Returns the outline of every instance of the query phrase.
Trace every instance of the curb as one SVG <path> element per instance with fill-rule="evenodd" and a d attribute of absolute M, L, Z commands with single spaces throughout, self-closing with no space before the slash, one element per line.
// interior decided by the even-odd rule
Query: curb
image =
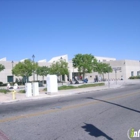
<path fill-rule="evenodd" d="M 107 90 L 112 89 L 116 89 L 121 87 L 124 85 L 120 85 L 116 87 L 112 87 L 108 88 L 108 86 L 103 87 L 105 88 L 97 89 L 93 89 L 85 91 L 76 92 L 76 93 L 62 94 L 51 94 L 50 96 L 46 96 L 45 98 L 45 96 L 41 97 L 37 96 L 27 98 L 21 99 L 12 100 L 0 102 L 0 106 L 2 104 L 10 103 L 14 103 L 22 101 L 38 100 L 41 99 L 52 98 L 64 96 L 67 96 L 79 94 L 89 93 L 95 91 Z M 44 93 L 44 95 L 50 95 L 45 93 Z"/>

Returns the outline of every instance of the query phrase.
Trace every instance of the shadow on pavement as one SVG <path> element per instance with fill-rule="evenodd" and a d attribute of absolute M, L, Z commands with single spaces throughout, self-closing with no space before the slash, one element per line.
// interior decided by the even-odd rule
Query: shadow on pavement
<path fill-rule="evenodd" d="M 101 136 L 106 138 L 108 140 L 113 140 L 113 139 L 100 130 L 98 128 L 91 124 L 86 124 L 85 122 L 85 126 L 82 126 L 83 129 L 85 129 L 85 131 L 89 133 L 89 135 L 96 137 L 96 138 Z"/>
<path fill-rule="evenodd" d="M 138 110 L 137 110 L 127 107 L 114 103 L 107 101 L 99 99 L 98 99 L 91 97 L 87 97 L 87 99 L 91 99 L 102 102 L 106 103 L 120 107 L 125 109 L 139 113 L 140 113 L 140 111 Z"/>

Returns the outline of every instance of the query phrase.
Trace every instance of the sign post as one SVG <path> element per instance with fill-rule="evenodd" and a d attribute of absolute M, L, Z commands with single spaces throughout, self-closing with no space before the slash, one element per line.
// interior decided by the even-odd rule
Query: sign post
<path fill-rule="evenodd" d="M 115 75 L 116 83 L 117 85 L 117 71 L 122 69 L 120 68 L 122 67 L 114 67 L 116 68 L 111 68 L 115 71 Z"/>

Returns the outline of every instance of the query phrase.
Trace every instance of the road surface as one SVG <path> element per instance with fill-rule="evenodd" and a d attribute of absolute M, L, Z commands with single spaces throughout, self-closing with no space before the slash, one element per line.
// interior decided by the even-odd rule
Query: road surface
<path fill-rule="evenodd" d="M 69 96 L 52 98 L 50 99 L 42 99 L 34 101 L 24 101 L 17 103 L 12 103 L 0 105 L 0 140 L 63 140 L 124 140 L 128 140 L 127 132 L 130 132 L 132 127 L 137 132 L 140 128 L 140 84 L 130 84 L 122 88 L 114 89 L 110 89 L 102 91 L 97 91 Z"/>

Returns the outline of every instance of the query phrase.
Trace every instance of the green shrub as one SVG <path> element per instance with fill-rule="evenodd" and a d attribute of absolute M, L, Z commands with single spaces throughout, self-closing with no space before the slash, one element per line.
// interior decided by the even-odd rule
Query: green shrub
<path fill-rule="evenodd" d="M 0 82 L 0 85 L 3 85 L 3 82 Z"/>
<path fill-rule="evenodd" d="M 131 76 L 130 78 L 129 76 L 129 79 L 133 79 L 135 78 Z"/>
<path fill-rule="evenodd" d="M 19 90 L 18 92 L 21 93 L 25 93 L 27 91 L 23 90 Z"/>
<path fill-rule="evenodd" d="M 0 87 L 4 86 L 2 85 L 4 84 L 0 85 Z"/>
<path fill-rule="evenodd" d="M 7 83 L 3 83 L 2 86 L 7 86 Z"/>
<path fill-rule="evenodd" d="M 7 93 L 12 91 L 5 89 L 0 89 L 0 93 L 8 94 Z"/>
<path fill-rule="evenodd" d="M 7 86 L 7 83 L 0 82 L 0 86 Z"/>
<path fill-rule="evenodd" d="M 7 86 L 7 83 L 2 83 L 4 84 L 0 84 L 0 87 L 5 86 Z"/>
<path fill-rule="evenodd" d="M 12 86 L 15 84 L 12 82 L 8 83 Z"/>
<path fill-rule="evenodd" d="M 140 76 L 132 76 L 130 77 L 128 78 L 130 79 L 140 79 Z"/>
<path fill-rule="evenodd" d="M 47 88 L 44 88 L 43 91 L 47 91 Z"/>

